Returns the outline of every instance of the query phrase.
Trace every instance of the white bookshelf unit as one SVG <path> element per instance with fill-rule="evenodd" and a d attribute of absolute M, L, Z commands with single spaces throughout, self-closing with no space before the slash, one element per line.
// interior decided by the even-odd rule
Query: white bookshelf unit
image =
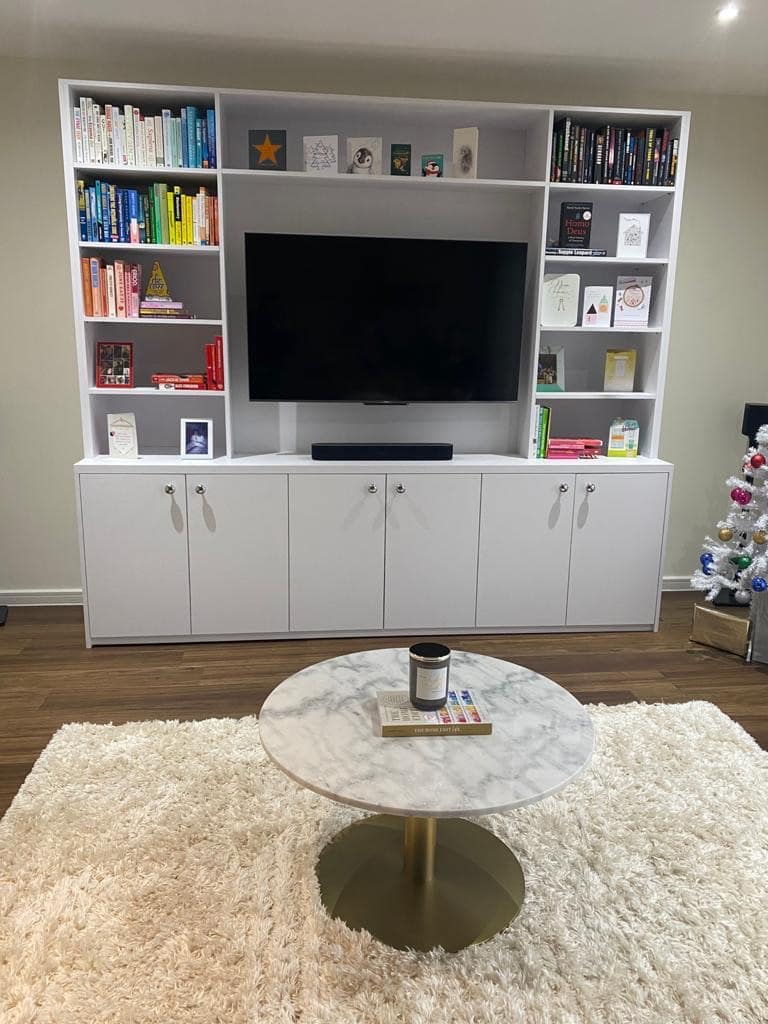
<path fill-rule="evenodd" d="M 62 139 L 85 459 L 76 466 L 88 643 L 231 637 L 370 633 L 602 628 L 655 628 L 672 468 L 658 453 L 689 124 L 687 112 L 265 92 L 67 80 L 60 82 Z M 505 403 L 421 404 L 392 408 L 339 403 L 253 403 L 248 400 L 244 236 L 251 231 L 521 241 L 528 245 L 523 341 L 518 401 Z M 72 111 L 83 95 L 99 103 L 136 104 L 147 114 L 188 104 L 216 111 L 216 169 L 114 167 L 76 162 Z M 152 180 L 206 187 L 219 201 L 219 246 L 131 245 L 80 241 L 76 186 L 78 178 L 140 185 Z M 675 187 L 571 184 L 549 181 L 553 125 L 566 114 L 587 126 L 667 127 L 680 144 Z M 539 305 L 545 272 L 579 272 L 582 285 L 615 285 L 618 274 L 642 273 L 654 279 L 648 328 L 542 328 Z M 154 260 L 160 260 L 174 297 L 185 301 L 191 318 L 170 321 L 85 317 L 79 258 L 96 254 L 141 263 L 145 281 Z M 347 137 L 381 136 L 385 172 L 391 142 L 411 142 L 415 171 L 422 152 L 445 152 L 447 178 L 304 174 L 302 136 L 338 133 L 341 159 Z M 416 533 L 431 499 L 417 487 L 420 477 L 447 488 L 456 476 L 463 478 L 467 494 L 448 498 L 465 516 L 449 528 L 436 520 L 412 579 L 384 583 L 385 565 L 404 565 L 415 552 L 397 551 L 392 487 L 408 478 L 408 495 L 427 504 L 411 511 Z M 534 424 L 539 402 L 552 407 L 552 436 L 606 437 L 614 416 L 633 416 L 640 424 L 640 458 L 556 462 L 534 458 Z M 450 464 L 314 463 L 307 456 L 312 441 L 453 441 L 457 455 Z M 606 258 L 546 256 L 546 245 L 557 239 L 561 201 L 593 202 L 592 247 L 608 249 Z M 223 335 L 226 386 L 222 392 L 158 392 L 149 386 L 152 372 L 201 372 L 203 344 Z M 136 385 L 127 391 L 96 388 L 94 359 L 97 341 L 133 342 Z M 287 171 L 248 169 L 248 129 L 270 127 L 287 130 Z M 648 257 L 635 262 L 615 257 L 619 212 L 651 213 Z M 179 418 L 213 419 L 216 459 L 194 464 L 178 455 Z M 108 412 L 135 412 L 141 457 L 134 462 L 108 458 L 106 418 Z M 634 392 L 618 395 L 603 391 L 604 352 L 613 346 L 637 349 Z M 452 130 L 466 126 L 479 127 L 478 179 L 450 178 Z M 354 498 L 350 488 L 371 495 L 369 532 L 328 538 L 329 525 Z M 538 353 L 551 346 L 565 349 L 566 391 L 536 393 Z M 123 524 L 134 558 L 130 567 L 111 566 L 99 519 L 112 532 L 121 520 L 115 502 L 132 510 Z M 348 609 L 330 577 L 358 580 L 375 564 L 382 572 L 367 604 L 357 592 Z M 424 614 L 402 618 L 406 589 L 433 575 L 435 591 Z M 466 530 L 466 579 L 435 576 L 437 562 L 456 560 L 462 525 Z M 587 579 L 577 580 L 580 562 L 604 565 L 603 600 L 590 595 Z M 296 564 L 296 551 L 313 549 L 316 562 L 322 547 L 333 555 L 336 573 Z M 318 489 L 317 523 L 300 510 L 314 481 Z M 465 595 L 463 602 L 443 607 L 436 594 L 447 587 Z M 543 547 L 546 570 L 539 570 L 524 549 Z M 502 475 L 510 488 L 493 523 L 491 493 L 503 499 Z M 592 528 L 593 534 L 581 556 L 574 544 Z M 622 599 L 634 571 L 636 600 Z M 272 486 L 255 499 L 246 490 Z M 603 493 L 608 505 L 589 511 Z M 273 543 L 263 546 L 268 524 Z M 337 480 L 338 494 L 324 492 Z M 549 571 L 548 591 L 539 578 Z"/>

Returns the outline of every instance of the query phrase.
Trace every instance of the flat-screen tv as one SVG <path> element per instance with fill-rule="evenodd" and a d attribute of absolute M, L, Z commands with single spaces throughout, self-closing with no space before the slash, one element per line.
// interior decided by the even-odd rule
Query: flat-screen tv
<path fill-rule="evenodd" d="M 422 402 L 503 402 L 517 399 L 527 244 L 523 243 L 318 235 L 249 233 L 245 235 L 249 396 L 253 401 Z"/>

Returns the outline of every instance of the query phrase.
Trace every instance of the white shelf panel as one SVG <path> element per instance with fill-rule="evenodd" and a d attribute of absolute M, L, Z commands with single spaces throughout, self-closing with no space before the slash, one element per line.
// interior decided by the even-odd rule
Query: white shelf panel
<path fill-rule="evenodd" d="M 584 264 L 615 265 L 641 266 L 668 265 L 668 258 L 651 258 L 647 257 L 642 259 L 611 256 L 603 257 L 577 257 L 557 255 L 546 255 L 544 260 L 548 263 L 565 263 L 577 265 Z"/>
<path fill-rule="evenodd" d="M 658 334 L 662 333 L 662 328 L 653 326 L 645 327 L 584 327 L 580 326 L 570 327 L 548 326 L 540 326 L 541 333 L 553 333 L 574 332 L 587 334 L 596 333 L 633 334 L 641 333 Z"/>
<path fill-rule="evenodd" d="M 429 188 L 456 188 L 468 190 L 498 190 L 530 194 L 539 192 L 545 188 L 546 182 L 542 181 L 495 179 L 467 179 L 444 177 L 437 180 L 415 176 L 404 177 L 388 175 L 349 175 L 341 173 L 327 176 L 310 174 L 302 171 L 267 171 L 248 169 L 224 168 L 221 173 L 224 178 L 262 179 L 265 183 L 270 181 L 291 182 L 299 184 L 357 188 L 381 186 L 400 188 L 424 187 Z"/>
<path fill-rule="evenodd" d="M 143 317 L 118 318 L 112 317 L 86 317 L 82 321 L 89 323 L 121 324 L 172 325 L 222 326 L 222 320 L 218 319 L 178 318 Z"/>
<path fill-rule="evenodd" d="M 597 192 L 624 195 L 634 194 L 652 196 L 675 195 L 675 186 L 652 186 L 595 184 L 577 183 L 549 182 L 549 187 L 551 192 L 569 192 L 576 191 Z"/>
<path fill-rule="evenodd" d="M 210 397 L 224 397 L 226 391 L 209 389 L 195 390 L 162 390 L 152 387 L 114 388 L 106 388 L 90 387 L 88 390 L 90 395 L 102 397 L 145 396 L 157 397 L 178 396 L 199 398 Z"/>
<path fill-rule="evenodd" d="M 215 180 L 218 173 L 216 169 L 152 167 L 143 167 L 103 164 L 80 164 L 76 163 L 72 165 L 75 171 L 90 175 L 103 176 L 149 177 L 161 180 L 167 177 L 188 177 L 209 180 Z"/>
<path fill-rule="evenodd" d="M 171 245 L 159 244 L 114 243 L 110 242 L 87 242 L 79 241 L 79 248 L 87 250 L 121 250 L 137 252 L 149 252 L 176 253 L 203 255 L 218 255 L 220 251 L 220 246 Z"/>
<path fill-rule="evenodd" d="M 536 391 L 536 400 L 621 400 L 626 399 L 655 400 L 656 392 L 541 392 Z"/>

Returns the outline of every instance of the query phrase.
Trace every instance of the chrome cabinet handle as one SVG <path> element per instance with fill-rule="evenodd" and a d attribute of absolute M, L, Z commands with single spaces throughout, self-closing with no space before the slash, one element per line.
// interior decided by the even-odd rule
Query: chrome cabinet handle
<path fill-rule="evenodd" d="M 586 486 L 586 491 L 589 493 L 594 493 L 596 490 L 596 485 L 593 483 L 587 483 Z"/>
<path fill-rule="evenodd" d="M 370 483 L 367 489 L 369 494 L 374 494 L 378 493 L 378 488 L 376 484 L 374 483 Z"/>
<path fill-rule="evenodd" d="M 568 484 L 563 482 L 559 484 L 559 491 L 562 493 L 567 493 L 569 489 L 569 485 Z"/>
<path fill-rule="evenodd" d="M 397 494 L 402 494 L 406 493 L 406 487 L 402 483 L 398 483 L 395 488 Z"/>
<path fill-rule="evenodd" d="M 171 495 L 175 494 L 176 488 L 174 484 L 169 482 L 165 484 L 164 490 L 166 494 Z"/>
<path fill-rule="evenodd" d="M 195 486 L 195 491 L 198 495 L 202 495 L 206 493 L 206 486 L 200 483 Z"/>

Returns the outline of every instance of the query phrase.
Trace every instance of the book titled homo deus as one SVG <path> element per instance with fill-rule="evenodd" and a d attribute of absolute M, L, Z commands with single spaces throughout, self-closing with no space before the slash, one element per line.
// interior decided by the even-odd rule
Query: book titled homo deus
<path fill-rule="evenodd" d="M 590 244 L 590 238 L 593 204 L 589 202 L 582 203 L 574 202 L 562 202 L 561 207 L 559 242 L 560 247 L 567 248 L 588 248 Z"/>

